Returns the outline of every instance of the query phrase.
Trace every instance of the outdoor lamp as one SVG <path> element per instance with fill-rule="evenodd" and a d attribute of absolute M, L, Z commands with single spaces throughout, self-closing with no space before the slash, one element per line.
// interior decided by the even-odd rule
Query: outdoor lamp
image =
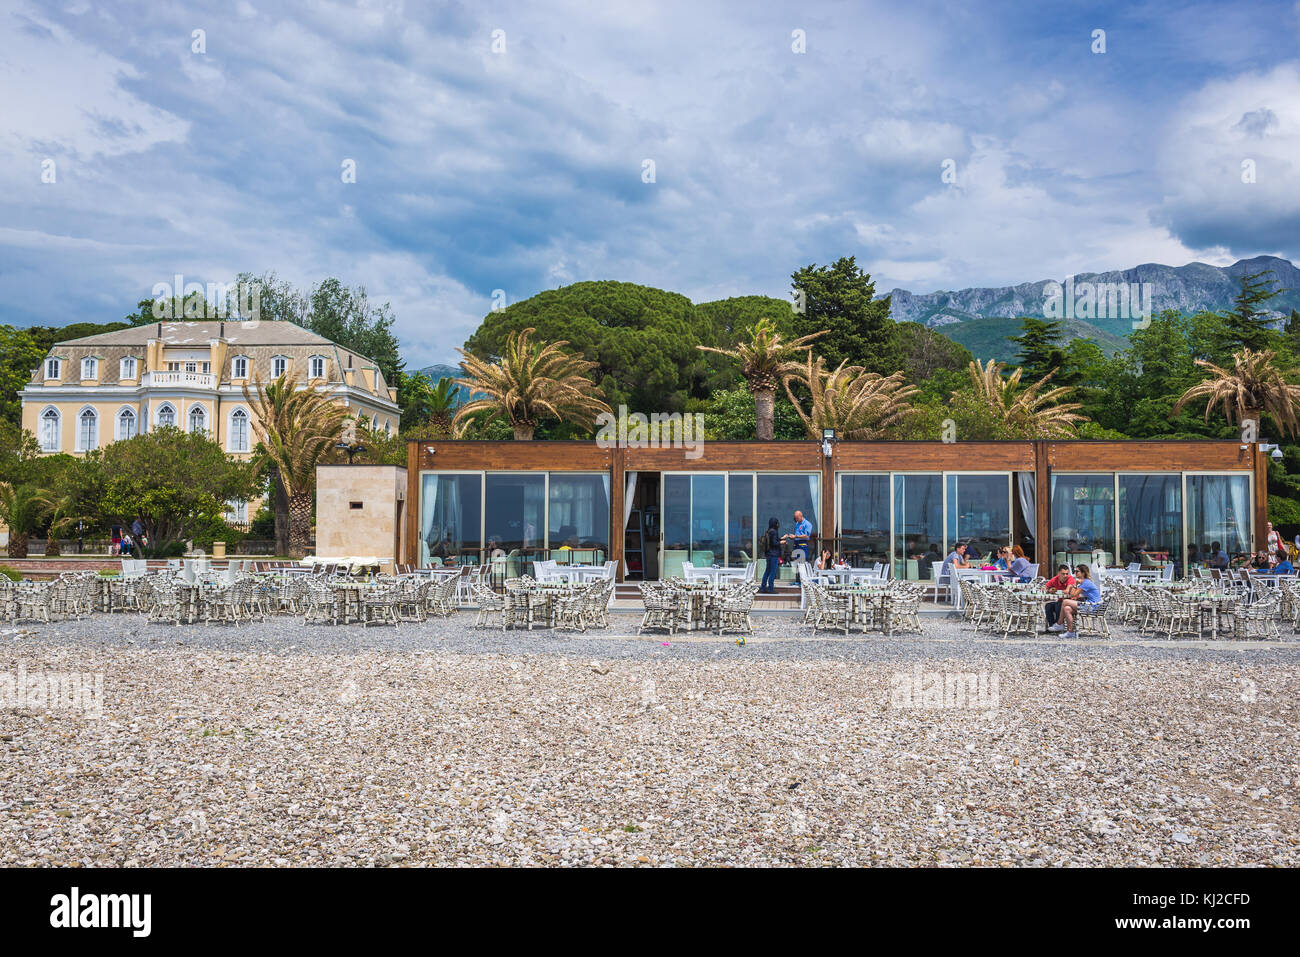
<path fill-rule="evenodd" d="M 357 453 L 366 451 L 366 447 L 362 444 L 351 444 L 340 440 L 334 447 L 344 452 L 348 455 L 348 464 L 352 465 L 353 456 Z"/>
<path fill-rule="evenodd" d="M 833 454 L 833 446 L 836 441 L 836 431 L 832 428 L 823 429 L 822 448 L 823 453 L 826 458 L 831 458 Z"/>

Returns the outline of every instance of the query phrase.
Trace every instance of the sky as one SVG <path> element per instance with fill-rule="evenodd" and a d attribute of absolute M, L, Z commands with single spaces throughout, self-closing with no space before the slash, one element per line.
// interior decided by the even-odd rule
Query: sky
<path fill-rule="evenodd" d="M 228 282 L 237 272 L 274 273 L 305 289 L 331 275 L 391 304 L 408 368 L 448 361 L 493 305 L 585 279 L 621 279 L 681 292 L 697 302 L 750 293 L 788 298 L 791 272 L 853 254 L 885 293 L 1003 285 L 1157 262 L 1222 264 L 1264 253 L 1300 260 L 1300 3 L 854 2 L 491 2 L 116 3 L 0 1 L 0 321 L 19 325 L 118 320 L 163 282 Z"/>

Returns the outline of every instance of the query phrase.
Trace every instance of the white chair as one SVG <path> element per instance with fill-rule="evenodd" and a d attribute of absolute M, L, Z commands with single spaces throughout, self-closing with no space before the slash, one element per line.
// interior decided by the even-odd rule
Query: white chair
<path fill-rule="evenodd" d="M 953 584 L 951 574 L 945 577 L 941 573 L 942 567 L 941 563 L 935 563 L 930 566 L 931 579 L 925 583 L 925 596 L 933 599 L 936 603 L 940 601 L 951 602 L 953 594 Z"/>
<path fill-rule="evenodd" d="M 751 560 L 747 560 L 745 576 L 743 580 L 751 582 L 756 581 L 757 567 L 757 562 Z M 742 556 L 745 556 L 742 551 Z"/>
<path fill-rule="evenodd" d="M 682 576 L 685 580 L 689 581 L 694 578 L 694 566 L 692 562 L 688 560 L 682 562 Z"/>
<path fill-rule="evenodd" d="M 608 560 L 603 564 L 604 574 L 603 579 L 610 581 L 616 581 L 618 562 L 613 560 Z"/>
<path fill-rule="evenodd" d="M 1172 563 L 1168 563 L 1162 568 L 1161 578 L 1165 581 L 1172 581 L 1174 573 L 1174 566 Z"/>
<path fill-rule="evenodd" d="M 1140 571 L 1142 566 L 1140 562 L 1130 562 L 1127 566 L 1127 571 L 1131 572 L 1135 572 Z"/>
<path fill-rule="evenodd" d="M 1031 579 L 1037 578 L 1039 575 L 1040 564 L 1036 563 L 1028 565 L 1027 576 Z"/>

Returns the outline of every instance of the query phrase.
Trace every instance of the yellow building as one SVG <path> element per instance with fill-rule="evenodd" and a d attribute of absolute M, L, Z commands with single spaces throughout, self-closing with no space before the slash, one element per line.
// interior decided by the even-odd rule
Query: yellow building
<path fill-rule="evenodd" d="M 230 454 L 246 459 L 257 442 L 252 409 L 244 396 L 245 385 L 252 389 L 256 381 L 269 382 L 287 371 L 309 386 L 326 392 L 377 428 L 396 433 L 401 419 L 395 393 L 374 362 L 288 321 L 166 321 L 56 343 L 21 393 L 23 428 L 35 435 L 43 452 L 80 454 L 161 426 L 206 432 Z M 246 522 L 246 506 L 240 506 L 231 519 Z"/>

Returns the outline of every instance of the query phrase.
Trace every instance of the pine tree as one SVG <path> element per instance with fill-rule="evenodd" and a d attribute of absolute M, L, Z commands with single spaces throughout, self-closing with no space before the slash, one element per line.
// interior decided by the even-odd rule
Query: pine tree
<path fill-rule="evenodd" d="M 1269 347 L 1274 337 L 1270 325 L 1272 321 L 1261 306 L 1280 294 L 1281 288 L 1274 288 L 1275 280 L 1271 270 L 1241 276 L 1241 288 L 1234 298 L 1232 309 L 1220 315 L 1224 325 L 1221 346 L 1225 352 L 1236 353 L 1245 348 L 1257 351 Z"/>
<path fill-rule="evenodd" d="M 842 257 L 830 266 L 809 265 L 792 274 L 795 315 L 794 329 L 797 337 L 824 332 L 817 340 L 817 350 L 831 369 L 845 361 L 863 367 L 865 371 L 888 375 L 901 368 L 889 297 L 874 299 L 875 286 L 869 275 L 857 267 L 855 256 Z"/>

